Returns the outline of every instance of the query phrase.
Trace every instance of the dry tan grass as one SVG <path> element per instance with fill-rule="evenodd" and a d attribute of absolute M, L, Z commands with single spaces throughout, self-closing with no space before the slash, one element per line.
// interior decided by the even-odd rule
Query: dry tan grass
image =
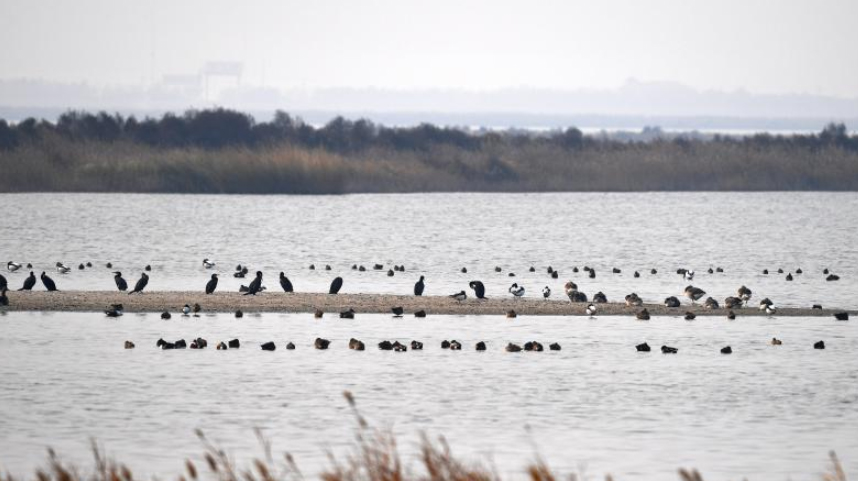
<path fill-rule="evenodd" d="M 332 194 L 336 193 L 442 191 L 632 191 L 671 190 L 858 190 L 858 151 L 833 146 L 803 147 L 784 142 L 764 146 L 739 142 L 687 142 L 655 141 L 647 143 L 590 142 L 578 149 L 567 149 L 552 141 L 498 136 L 496 140 L 485 140 L 476 150 L 440 143 L 418 150 L 373 146 L 347 153 L 284 143 L 252 147 L 226 147 L 214 150 L 193 147 L 155 147 L 126 140 L 114 141 L 73 140 L 48 131 L 36 140 L 28 141 L 11 150 L 0 150 L 0 192 L 51 191 L 109 192 L 252 193 Z"/>

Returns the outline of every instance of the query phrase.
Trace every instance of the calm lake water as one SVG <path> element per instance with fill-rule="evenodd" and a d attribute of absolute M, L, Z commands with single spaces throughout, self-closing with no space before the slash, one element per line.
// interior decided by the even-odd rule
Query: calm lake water
<path fill-rule="evenodd" d="M 852 474 L 858 473 L 858 345 L 854 323 L 822 318 L 697 319 L 659 318 L 644 324 L 625 318 L 517 318 L 450 316 L 394 320 L 385 315 L 360 315 L 355 321 L 315 320 L 306 314 L 252 314 L 239 321 L 225 314 L 165 322 L 152 315 L 127 315 L 116 322 L 92 313 L 0 313 L 0 468 L 28 474 L 50 445 L 71 460 L 88 460 L 88 438 L 94 438 L 139 474 L 166 475 L 180 471 L 183 457 L 202 452 L 192 430 L 200 428 L 241 461 L 261 453 L 252 430 L 260 427 L 273 441 L 275 451 L 291 451 L 306 474 L 327 466 L 326 450 L 346 452 L 357 425 L 340 393 L 350 389 L 372 425 L 394 430 L 406 455 L 414 454 L 420 432 L 447 437 L 455 453 L 496 466 L 501 473 L 517 474 L 538 452 L 555 468 L 598 476 L 609 472 L 621 479 L 672 479 L 678 466 L 697 467 L 709 479 L 818 479 L 833 448 Z M 200 265 L 204 256 L 217 261 L 224 290 L 235 290 L 241 282 L 230 275 L 238 262 L 263 271 L 272 289 L 282 269 L 299 290 L 322 291 L 336 274 L 345 277 L 344 292 L 409 293 L 419 274 L 427 277 L 427 294 L 449 294 L 466 288 L 467 280 L 483 279 L 491 296 L 503 296 L 513 280 L 538 297 L 546 284 L 559 294 L 566 279 L 573 279 L 589 294 L 602 289 L 612 300 L 634 291 L 651 303 L 679 293 L 687 283 L 673 272 L 680 266 L 698 271 L 693 282 L 721 301 L 743 284 L 780 305 L 856 308 L 858 257 L 858 195 L 833 193 L 541 194 L 366 195 L 337 197 L 109 195 L 2 195 L 4 222 L 0 227 L 0 261 L 32 262 L 35 270 L 51 271 L 55 262 L 96 264 L 94 269 L 52 275 L 62 290 L 114 289 L 109 260 L 133 283 L 147 263 L 152 265 L 150 290 L 201 290 L 210 273 Z M 241 338 L 245 347 L 237 351 L 159 351 L 155 340 L 199 337 L 214 341 Z M 563 344 L 561 352 L 506 354 L 501 346 L 532 339 Z M 380 339 L 423 340 L 424 352 L 379 352 L 373 347 Z M 633 345 L 643 341 L 680 347 L 679 355 L 637 354 Z M 407 271 L 391 277 L 370 270 L 374 263 L 406 265 Z M 442 351 L 439 341 L 454 338 L 466 343 L 463 352 Z M 367 340 L 369 349 L 362 353 L 347 350 L 350 336 Z M 598 269 L 595 281 L 570 271 L 585 264 Z M 328 352 L 311 349 L 317 335 L 334 340 Z M 258 344 L 272 339 L 281 347 L 275 353 L 260 352 Z M 841 276 L 839 282 L 825 282 L 824 267 Z M 489 343 L 488 353 L 472 352 L 477 340 Z M 25 274 L 4 274 L 15 289 Z M 559 280 L 544 274 L 549 264 L 561 272 Z M 799 268 L 805 271 L 789 283 L 783 277 Z M 121 349 L 126 338 L 138 343 L 134 351 Z M 732 357 L 717 353 L 727 343 L 734 348 Z M 811 348 L 820 338 L 829 346 L 823 352 Z M 299 346 L 294 352 L 281 349 L 291 339 Z M 774 335 L 785 342 L 777 348 L 767 344 Z M 367 265 L 369 272 L 352 272 L 352 264 Z M 725 273 L 709 275 L 706 269 L 721 266 Z"/>

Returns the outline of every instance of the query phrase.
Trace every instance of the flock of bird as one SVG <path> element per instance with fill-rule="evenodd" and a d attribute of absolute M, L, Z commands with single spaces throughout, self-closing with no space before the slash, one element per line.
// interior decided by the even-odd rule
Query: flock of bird
<path fill-rule="evenodd" d="M 576 282 L 568 281 L 563 288 L 570 302 L 587 303 L 585 313 L 593 317 L 598 311 L 597 305 L 609 302 L 607 296 L 599 291 L 591 297 L 578 289 Z M 748 306 L 753 294 L 750 288 L 741 285 L 734 296 L 728 296 L 722 305 L 728 309 L 728 318 L 735 319 L 734 309 Z M 142 293 L 148 284 L 151 266 L 147 265 L 133 289 L 128 292 L 128 284 L 120 271 L 112 271 L 117 290 L 129 294 Z M 182 339 L 172 342 L 159 339 L 156 346 L 162 349 L 205 349 L 208 344 L 205 339 L 197 338 L 188 343 Z M 378 349 L 402 352 L 409 350 L 423 350 L 423 343 L 414 339 L 409 346 L 396 341 L 384 340 L 378 343 Z M 240 291 L 245 295 L 255 295 L 265 290 L 262 271 L 257 271 L 248 286 L 241 285 Z M 503 349 L 508 352 L 543 351 L 545 346 L 536 341 L 529 341 L 521 345 L 511 342 Z M 704 290 L 689 284 L 682 292 L 694 305 L 707 294 Z M 486 287 L 480 280 L 469 281 L 469 287 L 476 299 L 486 299 Z M 8 305 L 8 283 L 6 278 L 0 274 L 0 306 Z M 198 317 L 203 307 L 198 303 L 183 306 L 181 315 Z M 217 289 L 220 275 L 213 273 L 206 284 L 204 293 L 213 294 Z M 43 271 L 39 279 L 49 293 L 58 290 L 55 282 Z M 635 292 L 625 296 L 625 304 L 630 307 L 643 307 L 643 301 Z M 507 290 L 515 299 L 525 296 L 525 287 L 514 282 Z M 777 313 L 777 308 L 769 298 L 760 300 L 759 308 L 769 314 Z M 284 292 L 294 292 L 294 287 L 284 272 L 280 272 L 279 283 Z M 109 317 L 122 317 L 124 308 L 122 304 L 113 304 L 104 313 Z M 19 290 L 32 290 L 37 283 L 35 273 L 31 271 Z M 343 277 L 336 277 L 331 283 L 328 293 L 332 295 L 339 293 L 343 286 Z M 218 342 L 217 350 L 236 349 L 240 347 L 240 340 L 234 339 L 227 342 Z M 414 296 L 422 296 L 425 290 L 425 277 L 421 275 L 413 287 Z M 462 342 L 444 340 L 441 344 L 442 349 L 462 350 Z M 705 309 L 718 309 L 722 306 L 715 298 L 708 297 L 702 302 Z M 349 349 L 361 351 L 366 350 L 366 345 L 362 340 L 350 339 Z M 670 296 L 663 301 L 666 307 L 677 308 L 682 305 L 677 297 Z M 313 344 L 316 349 L 327 349 L 331 343 L 329 339 L 317 338 Z M 689 282 L 694 278 L 694 271 L 679 268 L 676 272 Z M 243 278 L 250 273 L 247 267 L 238 265 L 233 276 Z M 461 302 L 469 298 L 467 292 L 463 290 L 449 296 L 456 301 Z M 25 267 L 21 264 L 8 261 L 7 269 L 11 274 Z M 58 274 L 68 274 L 72 269 L 59 261 L 56 266 Z M 650 320 L 650 313 L 644 308 L 635 314 L 638 320 Z M 678 354 L 678 347 L 660 346 L 663 354 Z M 355 311 L 350 309 L 339 313 L 339 318 L 354 319 Z M 262 350 L 271 351 L 276 349 L 275 342 L 269 341 L 260 346 Z M 651 352 L 651 347 L 645 342 L 636 346 L 637 352 Z M 553 293 L 550 287 L 546 285 L 542 290 L 543 299 L 549 299 Z M 202 263 L 204 269 L 214 269 L 217 264 L 205 258 Z M 393 317 L 401 317 L 405 311 L 402 307 L 392 307 Z M 485 351 L 487 347 L 485 341 L 479 341 L 474 346 L 476 351 Z M 849 320 L 848 312 L 839 312 L 835 314 L 836 320 Z M 825 269 L 826 281 L 836 281 L 840 278 Z M 595 269 L 586 266 L 582 269 L 592 278 L 596 277 Z M 561 350 L 559 343 L 553 342 L 548 347 L 552 352 Z M 550 267 L 546 270 L 552 278 L 559 278 L 559 273 Z M 732 354 L 731 345 L 720 349 L 721 354 Z M 814 343 L 814 349 L 825 349 L 824 341 Z M 692 320 L 697 316 L 690 311 L 685 314 L 685 320 Z M 171 313 L 165 310 L 161 315 L 161 319 L 171 319 Z M 395 266 L 389 273 L 405 270 L 404 266 Z M 136 347 L 132 341 L 126 341 L 125 348 L 130 349 Z M 426 311 L 416 311 L 415 317 L 426 317 Z M 317 309 L 314 316 L 320 319 L 325 313 Z M 772 338 L 771 345 L 781 345 L 782 341 Z M 296 349 L 295 345 L 289 341 L 285 349 Z M 92 267 L 91 263 L 79 265 L 80 269 Z M 234 313 L 237 318 L 243 317 L 243 312 L 239 310 Z M 354 265 L 353 270 L 367 270 L 362 266 Z M 374 265 L 373 270 L 383 270 L 383 265 Z M 507 317 L 515 317 L 515 311 L 509 311 Z M 791 281 L 794 276 L 790 272 L 786 280 Z M 620 269 L 614 268 L 612 273 L 620 273 Z M 633 277 L 641 277 L 636 270 Z M 495 272 L 501 272 L 501 267 L 496 267 Z M 720 267 L 714 272 L 724 272 Z M 803 272 L 798 268 L 796 276 Z M 311 265 L 309 269 L 314 270 L 316 265 Z M 325 270 L 331 270 L 330 266 L 325 266 Z M 654 268 L 650 274 L 658 273 Z M 113 268 L 109 262 L 106 267 Z M 572 272 L 578 272 L 577 266 Z M 812 306 L 821 309 L 819 305 Z"/>
<path fill-rule="evenodd" d="M 199 338 L 194 339 L 189 343 L 183 339 L 170 342 L 160 338 L 156 343 L 156 347 L 163 350 L 184 349 L 205 349 L 208 345 L 207 339 Z M 401 343 L 397 340 L 383 340 L 377 343 L 378 349 L 384 351 L 407 352 L 409 348 L 413 351 L 421 351 L 424 347 L 423 341 L 413 340 L 408 344 Z M 522 344 L 510 342 L 505 346 L 504 351 L 513 353 L 522 352 L 541 352 L 545 350 L 544 345 L 537 341 L 529 341 Z M 441 349 L 460 352 L 463 348 L 463 344 L 456 340 L 443 340 L 440 345 Z M 239 349 L 241 345 L 240 339 L 233 339 L 226 342 L 222 341 L 215 346 L 217 350 Z M 366 350 L 366 344 L 360 340 L 351 337 L 348 344 L 350 350 L 362 351 Z M 323 338 L 316 338 L 313 345 L 316 350 L 327 350 L 333 342 Z M 265 351 L 275 351 L 277 347 L 275 342 L 267 341 L 258 346 Z M 677 347 L 662 345 L 660 351 L 664 354 L 676 354 L 680 351 Z M 652 349 L 648 343 L 644 342 L 635 346 L 636 352 L 651 352 Z M 480 352 L 487 351 L 487 342 L 479 341 L 474 344 L 474 350 Z M 821 340 L 813 343 L 813 348 L 817 350 L 825 350 L 825 342 Z M 559 343 L 553 342 L 548 345 L 548 351 L 558 351 L 562 349 Z M 733 354 L 733 348 L 728 345 L 719 349 L 720 354 Z M 771 346 L 780 346 L 784 342 L 776 338 L 772 338 L 770 342 Z M 124 345 L 125 349 L 133 349 L 137 346 L 131 341 L 125 341 Z M 296 350 L 296 345 L 289 341 L 284 347 L 288 350 Z"/>
<path fill-rule="evenodd" d="M 597 313 L 599 304 L 609 303 L 607 297 L 601 290 L 591 297 L 578 289 L 576 282 L 568 281 L 563 288 L 570 302 L 587 304 L 584 312 L 591 317 Z M 724 299 L 723 306 L 728 309 L 727 318 L 734 319 L 736 315 L 733 309 L 748 307 L 753 292 L 743 284 L 737 291 L 735 296 L 729 296 Z M 113 271 L 114 282 L 118 290 L 129 294 L 142 293 L 149 283 L 149 276 L 146 272 L 151 271 L 151 265 L 147 265 L 133 289 L 128 292 L 128 282 L 124 279 L 121 271 Z M 241 285 L 239 291 L 245 295 L 256 295 L 267 289 L 263 284 L 263 272 L 257 271 L 248 286 Z M 706 295 L 706 291 L 689 284 L 682 293 L 694 305 Z M 476 299 L 486 299 L 486 287 L 480 280 L 469 281 L 469 287 Z M 212 273 L 205 286 L 205 294 L 213 294 L 217 290 L 220 274 Z M 0 305 L 8 305 L 7 279 L 0 274 Z M 39 278 L 48 292 L 58 291 L 55 281 L 43 271 Z M 279 284 L 285 293 L 294 292 L 294 286 L 284 272 L 279 273 Z M 630 307 L 643 307 L 643 300 L 634 292 L 624 297 L 625 304 Z M 759 308 L 772 316 L 778 309 L 769 298 L 760 300 Z M 19 291 L 30 291 L 36 286 L 36 276 L 31 270 Z M 525 287 L 514 282 L 507 290 L 515 299 L 525 296 Z M 328 294 L 338 294 L 343 286 L 343 278 L 338 276 L 333 279 L 328 290 Z M 422 296 L 425 289 L 425 277 L 421 275 L 413 287 L 414 296 Z M 705 309 L 719 309 L 722 305 L 711 296 L 702 301 Z M 669 308 L 678 308 L 682 304 L 676 296 L 668 296 L 662 303 Z M 681 268 L 675 272 L 688 282 L 694 279 L 695 271 Z M 249 269 L 239 264 L 235 267 L 234 277 L 243 278 L 249 274 Z M 459 302 L 468 300 L 468 293 L 464 290 L 447 296 Z M 68 274 L 73 269 L 58 261 L 55 269 L 61 274 Z M 22 264 L 9 261 L 6 269 L 13 273 L 23 268 Z M 651 314 L 644 308 L 635 314 L 638 320 L 648 320 Z M 202 261 L 202 267 L 209 270 L 216 268 L 216 263 L 207 258 Z M 827 281 L 835 281 L 840 279 L 826 268 L 823 272 Z M 596 278 L 596 269 L 584 265 L 583 271 L 588 273 L 589 278 Z M 552 294 L 551 287 L 545 286 L 542 290 L 543 299 L 549 299 Z M 546 272 L 554 279 L 559 278 L 559 272 L 549 266 Z M 404 272 L 406 267 L 397 265 L 388 271 L 388 276 L 397 271 Z M 121 316 L 121 311 L 112 308 L 105 312 L 112 317 Z M 836 313 L 838 320 L 848 320 L 848 313 Z M 697 316 L 689 310 L 684 317 L 688 320 L 692 320 Z M 708 269 L 708 273 L 723 272 L 722 267 Z M 92 268 L 92 263 L 79 264 L 79 269 Z M 384 270 L 384 265 L 375 263 L 372 270 Z M 354 264 L 352 270 L 365 271 L 365 267 Z M 354 311 L 341 313 L 342 317 L 353 316 Z M 612 273 L 619 274 L 621 270 L 613 267 Z M 790 272 L 786 279 L 791 281 L 794 275 Z M 515 317 L 515 311 L 509 311 L 509 317 Z M 633 277 L 640 277 L 640 273 L 635 270 Z M 494 272 L 502 272 L 502 268 L 497 266 Z M 800 269 L 796 269 L 796 276 L 804 272 Z M 657 269 L 651 269 L 650 274 L 657 274 Z M 572 267 L 574 273 L 580 272 L 577 267 Z M 107 263 L 105 267 L 112 269 L 112 263 Z M 308 269 L 315 270 L 316 266 L 311 264 Z M 326 265 L 324 270 L 331 270 L 331 265 Z M 535 272 L 535 267 L 530 267 L 530 272 Z M 464 266 L 460 272 L 468 272 Z M 509 273 L 509 277 L 515 277 L 515 273 Z M 778 273 L 784 273 L 783 269 L 778 269 Z M 821 305 L 812 306 L 821 309 Z M 33 268 L 28 263 L 26 268 Z"/>

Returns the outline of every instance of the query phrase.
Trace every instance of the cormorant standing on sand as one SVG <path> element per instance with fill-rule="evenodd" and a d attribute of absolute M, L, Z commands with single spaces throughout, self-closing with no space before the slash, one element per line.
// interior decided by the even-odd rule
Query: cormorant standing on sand
<path fill-rule="evenodd" d="M 414 287 L 414 295 L 417 296 L 422 296 L 423 293 L 425 288 L 424 280 L 424 276 L 421 275 Z"/>
<path fill-rule="evenodd" d="M 479 281 L 471 281 L 468 286 L 475 291 L 475 296 L 479 299 L 486 299 L 485 294 L 485 288 L 483 283 Z"/>
<path fill-rule="evenodd" d="M 30 274 L 25 280 L 23 284 L 22 288 L 19 289 L 19 291 L 30 291 L 35 286 L 36 282 L 36 278 L 33 272 L 31 270 Z"/>
<path fill-rule="evenodd" d="M 57 288 L 55 282 L 48 276 L 47 276 L 45 272 L 43 272 L 40 277 L 43 284 L 47 290 L 47 291 L 52 292 L 57 291 Z"/>
<path fill-rule="evenodd" d="M 118 289 L 118 290 L 123 292 L 127 290 L 128 286 L 128 285 L 125 279 L 123 279 L 122 274 L 121 272 L 117 271 L 118 272 L 114 272 L 114 277 L 115 283 Z"/>
<path fill-rule="evenodd" d="M 290 280 L 285 276 L 284 272 L 280 272 L 280 279 L 279 281 L 281 286 L 284 291 L 285 292 L 290 293 L 294 291 L 293 286 Z"/>
<path fill-rule="evenodd" d="M 329 293 L 330 294 L 338 294 L 338 293 L 342 287 L 343 283 L 343 279 L 340 277 L 336 277 L 332 282 L 330 286 Z"/>
<path fill-rule="evenodd" d="M 262 279 L 263 275 L 261 271 L 257 271 L 255 278 L 248 287 L 248 291 L 244 295 L 255 295 L 261 291 L 262 283 Z"/>
<path fill-rule="evenodd" d="M 215 291 L 217 287 L 218 283 L 218 274 L 214 273 L 216 274 L 212 274 L 210 279 L 207 283 L 205 289 L 206 294 L 213 294 Z"/>
<path fill-rule="evenodd" d="M 142 292 L 148 283 L 149 277 L 145 272 L 141 274 L 141 278 L 137 282 L 133 291 L 129 292 L 129 295 L 136 293 L 142 293 Z"/>

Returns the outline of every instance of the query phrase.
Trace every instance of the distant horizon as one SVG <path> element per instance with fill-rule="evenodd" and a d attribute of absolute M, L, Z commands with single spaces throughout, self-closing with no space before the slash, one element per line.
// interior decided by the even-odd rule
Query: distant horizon
<path fill-rule="evenodd" d="M 461 89 L 392 89 L 328 88 L 283 91 L 246 86 L 222 89 L 207 99 L 199 84 L 194 88 L 177 88 L 164 85 L 147 89 L 123 88 L 96 88 L 88 85 L 18 79 L 0 81 L 0 117 L 14 122 L 29 117 L 54 118 L 68 110 L 106 111 L 142 116 L 216 107 L 223 107 L 250 113 L 262 121 L 280 110 L 304 116 L 308 122 L 322 124 L 339 115 L 354 118 L 363 117 L 390 125 L 410 125 L 426 122 L 443 125 L 494 128 L 550 128 L 568 126 L 598 129 L 637 128 L 657 126 L 667 129 L 714 130 L 817 131 L 830 121 L 845 123 L 854 130 L 858 124 L 858 100 L 805 94 L 783 95 L 759 95 L 741 91 L 733 92 L 701 91 L 673 82 L 650 83 L 631 80 L 618 89 L 557 89 L 507 88 L 481 92 Z"/>

